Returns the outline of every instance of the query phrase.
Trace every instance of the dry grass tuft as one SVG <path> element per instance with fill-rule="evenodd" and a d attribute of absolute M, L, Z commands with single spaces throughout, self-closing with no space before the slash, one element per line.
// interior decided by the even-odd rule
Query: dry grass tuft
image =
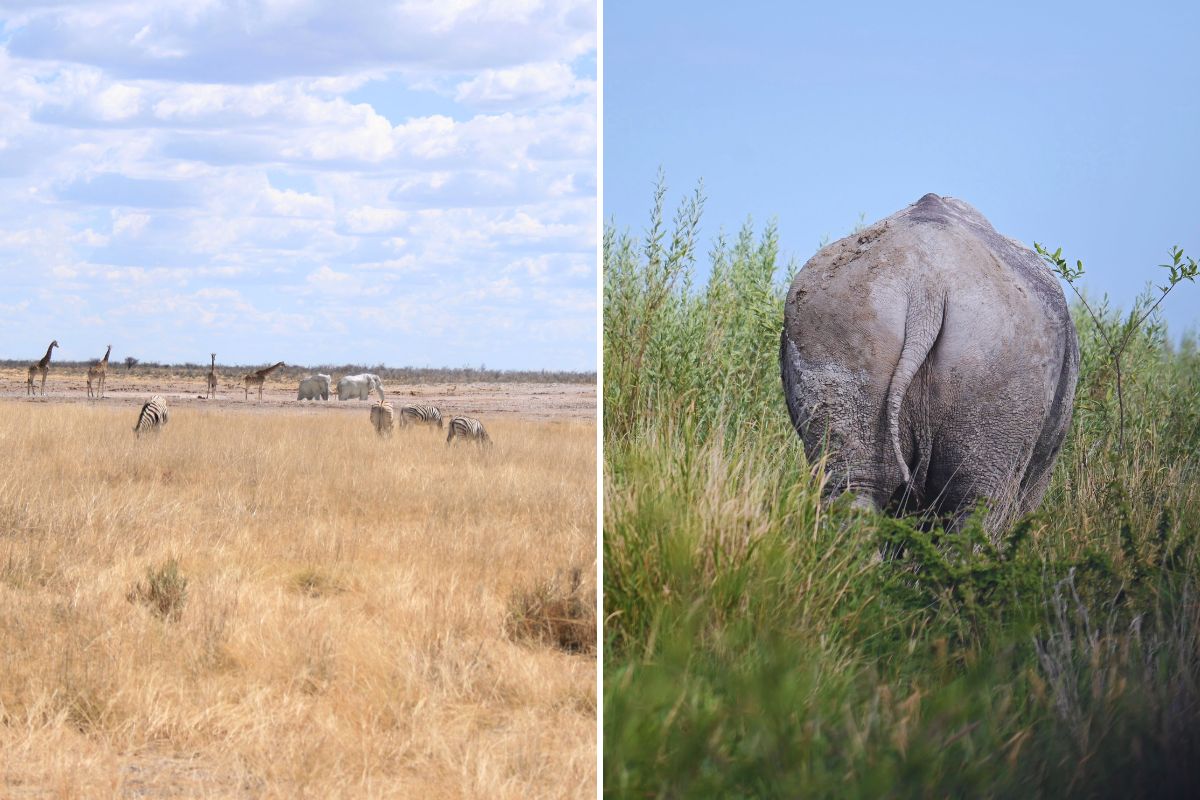
<path fill-rule="evenodd" d="M 578 567 L 571 570 L 569 578 L 542 582 L 532 588 L 516 592 L 510 597 L 509 612 L 505 627 L 511 637 L 518 640 L 530 640 L 546 643 L 570 653 L 594 654 L 596 650 L 596 609 L 593 599 L 595 593 L 582 591 L 582 570 Z"/>
<path fill-rule="evenodd" d="M 127 594 L 126 599 L 130 602 L 144 605 L 161 618 L 171 621 L 177 621 L 181 615 L 187 596 L 187 579 L 179 571 L 177 559 L 171 557 L 156 568 L 147 568 L 145 580 L 137 582 Z"/>
<path fill-rule="evenodd" d="M 295 573 L 290 580 L 291 586 L 299 593 L 312 598 L 317 598 L 341 593 L 344 589 L 338 579 L 327 571 L 315 566 L 309 566 Z"/>

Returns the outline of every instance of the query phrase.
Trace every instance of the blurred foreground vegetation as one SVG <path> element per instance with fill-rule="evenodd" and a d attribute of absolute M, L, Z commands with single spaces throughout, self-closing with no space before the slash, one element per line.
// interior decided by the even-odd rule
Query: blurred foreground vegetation
<path fill-rule="evenodd" d="M 958 535 L 819 503 L 822 468 L 808 462 L 789 422 L 777 372 L 783 296 L 796 265 L 779 266 L 776 230 L 746 227 L 732 240 L 719 239 L 704 256 L 707 281 L 694 279 L 702 198 L 697 191 L 667 221 L 660 184 L 648 228 L 639 239 L 608 226 L 604 236 L 604 605 L 604 786 L 611 797 L 1140 797 L 1191 796 L 1200 768 L 1200 611 L 1196 535 L 1200 525 L 1200 360 L 1194 336 L 1173 347 L 1155 315 L 1139 326 L 1123 354 L 1124 444 L 1120 447 L 1112 364 L 1099 326 L 1120 324 L 1121 314 L 1105 302 L 1075 316 L 1082 353 L 1073 425 L 1042 508 L 993 546 L 977 522 Z M 904 557 L 880 561 L 879 553 L 898 544 Z"/>

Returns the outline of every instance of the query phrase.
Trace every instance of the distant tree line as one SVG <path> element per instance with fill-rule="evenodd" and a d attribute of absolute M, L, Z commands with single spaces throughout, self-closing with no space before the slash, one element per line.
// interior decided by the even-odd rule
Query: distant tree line
<path fill-rule="evenodd" d="M 508 370 L 492 369 L 482 365 L 475 367 L 387 367 L 382 364 L 373 365 L 349 364 L 333 365 L 323 364 L 314 366 L 288 365 L 279 369 L 275 375 L 297 380 L 310 374 L 323 373 L 336 377 L 367 372 L 377 374 L 387 382 L 414 384 L 431 383 L 494 383 L 511 382 L 534 383 L 595 383 L 597 373 L 562 370 Z M 178 376 L 200 378 L 207 374 L 210 365 L 192 363 L 168 364 L 152 361 L 143 361 L 131 356 L 120 360 L 126 373 L 137 376 L 167 373 Z M 217 365 L 218 371 L 224 375 L 239 375 L 264 366 L 270 362 L 247 365 Z M 96 361 L 66 361 L 57 359 L 52 362 L 52 368 L 85 369 Z M 28 366 L 30 359 L 0 359 L 0 368 L 23 368 Z"/>

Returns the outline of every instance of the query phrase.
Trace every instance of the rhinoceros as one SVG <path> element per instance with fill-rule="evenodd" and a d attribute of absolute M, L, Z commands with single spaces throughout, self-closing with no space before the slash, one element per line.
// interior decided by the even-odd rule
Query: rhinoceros
<path fill-rule="evenodd" d="M 1039 505 L 1070 424 L 1079 360 L 1077 337 L 1060 284 L 1031 249 L 998 233 L 978 211 L 961 200 L 929 193 L 905 209 L 818 251 L 796 275 L 786 297 L 780 357 L 782 382 L 790 417 L 810 459 L 827 455 L 827 498 L 852 490 L 856 506 L 876 510 L 915 509 L 946 516 L 956 528 L 982 500 L 990 509 L 984 525 L 994 535 Z"/>

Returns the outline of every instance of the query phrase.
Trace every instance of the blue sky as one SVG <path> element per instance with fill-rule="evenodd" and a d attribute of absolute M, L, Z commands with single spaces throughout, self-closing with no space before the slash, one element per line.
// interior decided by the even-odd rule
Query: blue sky
<path fill-rule="evenodd" d="M 592 370 L 596 369 L 597 22 L 593 0 L 396 0 L 392 2 L 281 0 L 104 3 L 66 0 L 54 3 L 0 2 L 0 327 L 0 358 L 38 358 L 53 337 L 61 360 L 98 358 L 111 342 L 115 359 L 206 362 L 213 350 L 221 363 L 343 363 Z"/>
<path fill-rule="evenodd" d="M 702 4 L 670 2 L 606 4 L 604 18 L 604 219 L 636 233 L 644 228 L 656 171 L 664 168 L 673 205 L 702 178 L 707 196 L 703 241 L 710 242 L 719 229 L 736 232 L 750 215 L 757 224 L 777 218 L 784 257 L 806 262 L 824 237 L 841 238 L 864 216 L 868 223 L 893 213 L 928 192 L 958 197 L 977 207 L 1000 232 L 1028 243 L 1040 241 L 1084 261 L 1089 294 L 1107 293 L 1124 308 L 1149 280 L 1158 281 L 1172 244 L 1200 259 L 1200 65 L 1194 44 L 1200 29 L 1200 6 L 1195 4 L 1017 3 L 782 3 Z M 1200 329 L 1200 285 L 1183 284 L 1163 304 L 1170 330 Z"/>

